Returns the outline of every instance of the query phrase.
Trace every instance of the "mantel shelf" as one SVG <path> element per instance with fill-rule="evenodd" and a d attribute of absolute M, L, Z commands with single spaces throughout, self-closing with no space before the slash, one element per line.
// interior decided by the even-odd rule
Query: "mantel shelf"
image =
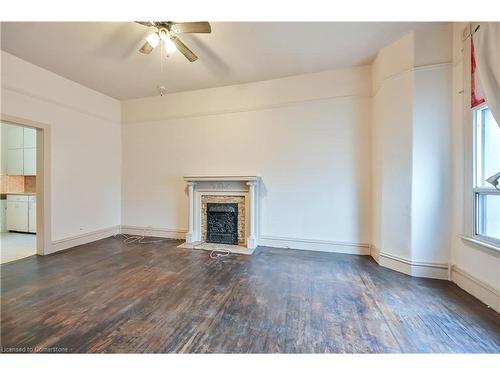
<path fill-rule="evenodd" d="M 187 182 L 193 182 L 210 181 L 214 182 L 215 181 L 260 181 L 261 178 L 258 176 L 184 176 L 184 180 Z"/>

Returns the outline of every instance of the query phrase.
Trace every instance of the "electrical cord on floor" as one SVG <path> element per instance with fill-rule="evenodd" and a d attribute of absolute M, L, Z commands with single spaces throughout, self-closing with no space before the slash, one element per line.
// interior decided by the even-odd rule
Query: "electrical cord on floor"
<path fill-rule="evenodd" d="M 119 237 L 120 236 L 124 238 L 123 242 L 126 244 L 154 244 L 164 242 L 169 240 L 169 239 L 147 240 L 145 239 L 148 237 L 148 233 L 151 232 L 151 228 L 145 228 L 142 235 L 135 235 L 119 234 L 115 235 L 115 237 Z"/>
<path fill-rule="evenodd" d="M 210 260 L 211 259 L 216 261 L 211 263 L 219 264 L 222 264 L 222 260 L 232 254 L 231 250 L 225 249 L 212 249 L 209 255 Z M 200 243 L 200 244 L 193 246 L 193 249 L 205 250 L 207 250 L 202 247 L 199 247 L 205 243 L 205 242 Z"/>
<path fill-rule="evenodd" d="M 122 237 L 124 238 L 123 242 L 126 244 L 154 244 L 164 242 L 170 239 L 146 240 L 150 231 L 151 233 L 151 228 L 145 228 L 142 235 L 137 235 L 117 234 L 114 236 L 115 238 Z M 222 264 L 222 260 L 232 254 L 231 250 L 225 249 L 214 249 L 210 251 L 209 258 L 216 261 L 212 263 L 214 263 L 217 265 Z M 194 246 L 193 249 L 206 250 L 200 246 L 206 242 L 203 242 Z"/>
<path fill-rule="evenodd" d="M 212 250 L 210 253 L 209 257 L 212 259 L 218 259 L 226 257 L 230 255 L 232 253 L 228 250 Z"/>

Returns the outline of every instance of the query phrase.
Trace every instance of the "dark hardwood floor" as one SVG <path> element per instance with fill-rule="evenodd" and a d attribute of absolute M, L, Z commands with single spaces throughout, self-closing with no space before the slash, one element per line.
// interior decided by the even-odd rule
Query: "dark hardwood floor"
<path fill-rule="evenodd" d="M 500 315 L 450 282 L 413 278 L 378 266 L 370 257 L 266 248 L 259 248 L 251 257 L 233 255 L 221 261 L 210 259 L 207 251 L 178 249 L 178 242 L 172 240 L 160 244 L 126 245 L 119 239 L 109 238 L 46 257 L 35 256 L 1 266 L 1 345 L 4 352 L 22 348 L 52 352 L 110 352 L 267 353 L 476 352 L 500 352 Z"/>

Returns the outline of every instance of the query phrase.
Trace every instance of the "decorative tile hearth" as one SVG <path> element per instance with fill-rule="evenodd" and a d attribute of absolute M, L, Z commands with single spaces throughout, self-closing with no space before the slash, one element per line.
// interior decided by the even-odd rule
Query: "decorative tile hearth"
<path fill-rule="evenodd" d="M 260 177 L 256 176 L 189 176 L 184 178 L 188 186 L 189 208 L 189 219 L 188 232 L 186 236 L 186 242 L 179 246 L 183 248 L 211 250 L 228 250 L 234 253 L 245 254 L 251 254 L 258 244 L 259 211 L 258 192 Z M 214 243 L 207 237 L 207 205 L 216 203 L 230 204 L 237 208 L 237 245 Z"/>

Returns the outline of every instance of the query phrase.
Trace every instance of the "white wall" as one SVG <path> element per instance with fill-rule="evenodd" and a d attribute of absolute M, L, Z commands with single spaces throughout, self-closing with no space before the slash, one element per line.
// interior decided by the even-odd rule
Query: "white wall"
<path fill-rule="evenodd" d="M 412 141 L 412 260 L 416 262 L 424 262 L 447 265 L 449 257 L 449 248 L 451 205 L 451 119 L 452 39 L 452 24 L 438 24 L 433 26 L 417 30 L 414 34 L 414 57 L 415 61 L 414 76 Z"/>
<path fill-rule="evenodd" d="M 370 71 L 367 67 L 304 75 L 282 79 L 126 101 L 122 102 L 123 140 L 123 192 L 122 223 L 126 226 L 152 227 L 172 231 L 186 231 L 188 205 L 183 175 L 258 175 L 262 177 L 261 202 L 261 243 L 271 244 L 278 238 L 289 239 L 297 248 L 302 245 L 292 239 L 301 239 L 366 244 L 370 243 L 370 97 Z"/>
<path fill-rule="evenodd" d="M 449 64 L 431 69 L 417 70 L 414 74 L 414 104 L 412 136 L 412 261 L 447 264 L 449 257 L 450 218 L 451 212 L 451 143 L 450 139 L 451 125 L 451 68 Z"/>
<path fill-rule="evenodd" d="M 466 169 L 471 167 L 464 160 L 465 151 L 470 141 L 471 124 L 470 119 L 464 119 L 464 100 L 468 103 L 470 96 L 468 89 L 463 93 L 464 87 L 463 73 L 464 69 L 462 51 L 462 32 L 466 23 L 455 23 L 453 29 L 453 116 L 452 139 L 452 194 L 451 247 L 450 262 L 453 266 L 452 279 L 460 286 L 500 312 L 500 255 L 494 251 L 478 245 L 474 245 L 463 240 L 460 236 L 467 235 L 465 220 L 471 220 L 470 214 L 464 204 L 465 199 Z"/>
<path fill-rule="evenodd" d="M 378 250 L 403 258 L 411 258 L 411 151 L 412 147 L 411 130 L 413 107 L 413 97 L 414 83 L 411 68 L 413 61 L 413 35 L 409 34 L 396 42 L 382 49 L 378 54 L 372 66 L 373 91 L 372 120 L 373 153 L 372 157 L 373 179 L 373 233 L 372 244 Z"/>
<path fill-rule="evenodd" d="M 48 252 L 72 246 L 79 242 L 96 238 L 96 231 L 106 236 L 121 223 L 121 146 L 120 105 L 118 101 L 68 80 L 2 51 L 1 56 L 1 109 L 2 114 L 49 124 L 51 139 L 51 199 L 52 229 L 51 238 L 53 246 Z"/>
<path fill-rule="evenodd" d="M 409 34 L 380 50 L 372 66 L 373 94 L 372 120 L 373 146 L 372 164 L 373 172 L 373 242 L 375 259 L 385 266 L 417 276 L 446 278 L 449 246 L 450 194 L 450 100 L 451 78 L 451 26 L 438 24 Z"/>

